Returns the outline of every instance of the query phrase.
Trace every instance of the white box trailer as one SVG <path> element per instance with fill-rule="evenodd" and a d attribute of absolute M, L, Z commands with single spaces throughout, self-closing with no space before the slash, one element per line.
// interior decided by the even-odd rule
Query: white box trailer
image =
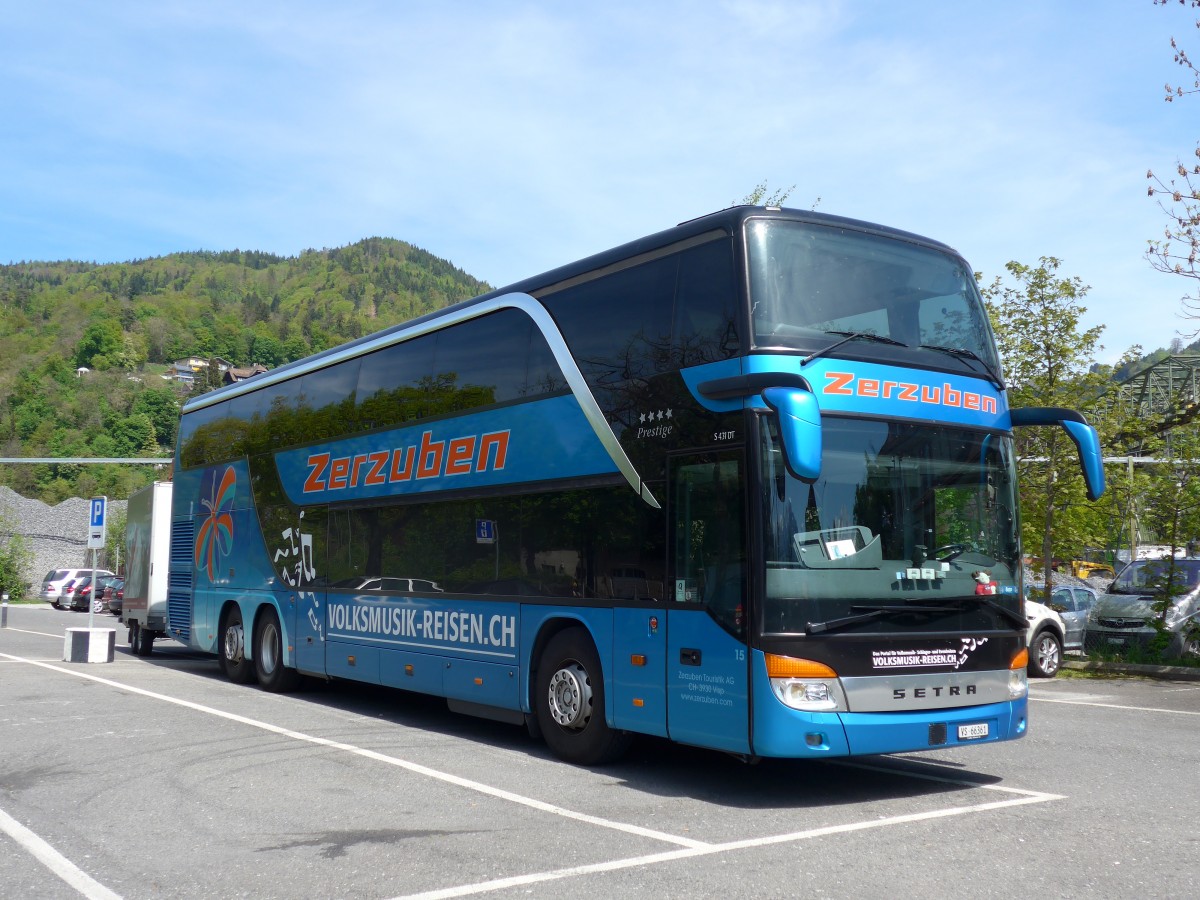
<path fill-rule="evenodd" d="M 129 643 L 131 651 L 140 656 L 148 656 L 152 651 L 154 638 L 165 636 L 167 629 L 167 603 L 172 487 L 171 482 L 156 482 L 130 495 L 127 508 L 126 578 L 121 619 L 129 627 Z"/>

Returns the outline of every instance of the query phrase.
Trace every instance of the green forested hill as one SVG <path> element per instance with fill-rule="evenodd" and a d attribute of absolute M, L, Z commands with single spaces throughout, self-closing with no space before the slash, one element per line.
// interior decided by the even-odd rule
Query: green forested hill
<path fill-rule="evenodd" d="M 0 268 L 0 457 L 169 456 L 174 442 L 178 406 L 187 389 L 161 377 L 176 359 L 220 357 L 240 367 L 258 362 L 270 368 L 481 293 L 490 287 L 441 259 L 399 240 L 372 238 L 344 248 L 307 251 L 293 258 L 244 251 L 184 253 L 127 263 L 100 265 L 76 262 L 20 263 Z M 155 476 L 152 468 L 122 466 L 0 465 L 0 480 L 24 495 L 55 503 L 67 497 L 103 494 L 120 499 Z M 91 371 L 77 378 L 79 366 Z"/>

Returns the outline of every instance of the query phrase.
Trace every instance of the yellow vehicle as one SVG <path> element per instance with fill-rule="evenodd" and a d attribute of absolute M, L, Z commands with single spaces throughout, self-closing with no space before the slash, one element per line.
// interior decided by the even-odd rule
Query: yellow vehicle
<path fill-rule="evenodd" d="M 1073 574 L 1078 578 L 1100 577 L 1115 578 L 1116 574 L 1114 569 L 1110 564 L 1076 560 L 1072 562 Z"/>

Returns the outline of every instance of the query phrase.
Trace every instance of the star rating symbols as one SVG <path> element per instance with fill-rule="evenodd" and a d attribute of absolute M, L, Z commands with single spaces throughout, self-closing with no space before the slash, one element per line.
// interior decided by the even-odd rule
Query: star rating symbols
<path fill-rule="evenodd" d="M 648 422 L 652 423 L 656 421 L 662 421 L 665 419 L 669 420 L 673 418 L 673 409 L 668 409 L 664 410 L 660 409 L 655 411 L 639 413 L 639 424 L 645 424 Z"/>

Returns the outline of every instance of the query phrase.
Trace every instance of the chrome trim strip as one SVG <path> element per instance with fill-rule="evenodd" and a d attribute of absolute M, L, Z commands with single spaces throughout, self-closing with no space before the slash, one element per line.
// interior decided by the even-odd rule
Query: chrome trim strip
<path fill-rule="evenodd" d="M 1009 693 L 1009 672 L 1005 670 L 963 671 L 901 675 L 877 675 L 841 678 L 850 712 L 899 712 L 915 710 L 931 710 L 1006 702 L 1013 699 Z M 903 691 L 903 698 L 896 697 L 896 691 Z"/>
<path fill-rule="evenodd" d="M 189 412 L 268 386 L 299 378 L 306 374 L 473 319 L 507 308 L 519 310 L 529 316 L 546 340 L 571 390 L 598 439 L 622 474 L 643 500 L 656 509 L 662 507 L 644 482 L 622 447 L 589 388 L 557 325 L 541 303 L 528 294 L 512 293 L 478 303 L 438 318 L 322 358 L 319 362 L 290 369 L 283 375 L 272 378 L 270 373 L 265 373 L 234 386 L 208 402 L 204 394 L 187 406 Z"/>

